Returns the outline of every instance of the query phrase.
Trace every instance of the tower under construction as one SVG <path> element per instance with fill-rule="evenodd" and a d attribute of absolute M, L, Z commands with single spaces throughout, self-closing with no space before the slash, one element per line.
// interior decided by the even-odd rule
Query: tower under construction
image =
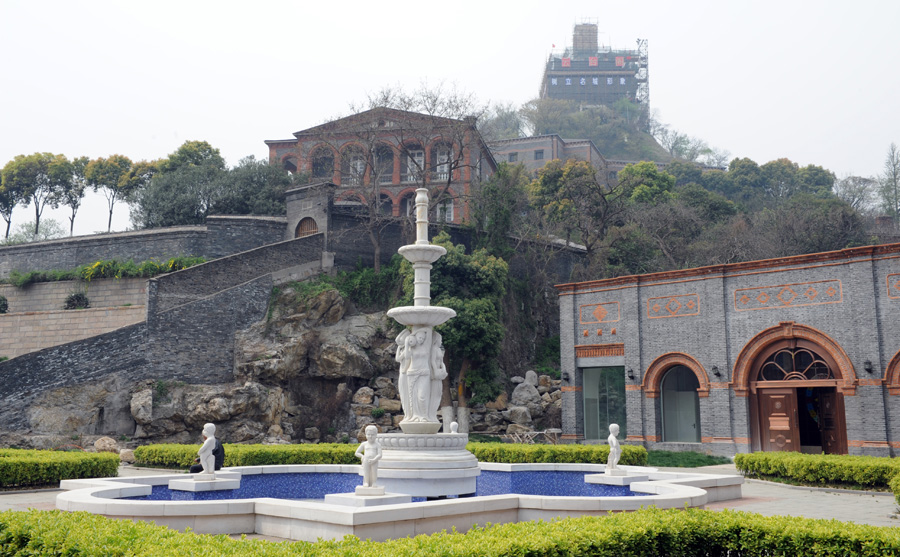
<path fill-rule="evenodd" d="M 584 105 L 610 105 L 623 98 L 649 107 L 649 83 L 647 39 L 637 39 L 637 48 L 633 50 L 615 50 L 608 46 L 600 45 L 598 39 L 598 25 L 594 23 L 579 23 L 574 26 L 572 45 L 562 50 L 555 50 L 550 54 L 541 84 L 540 97 L 576 101 Z"/>

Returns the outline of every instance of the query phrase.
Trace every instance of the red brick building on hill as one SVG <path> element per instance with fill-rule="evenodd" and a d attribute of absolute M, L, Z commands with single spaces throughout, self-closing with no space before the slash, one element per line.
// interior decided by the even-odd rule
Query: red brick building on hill
<path fill-rule="evenodd" d="M 288 171 L 306 173 L 311 182 L 331 182 L 338 186 L 336 205 L 366 205 L 387 215 L 398 216 L 410 214 L 416 187 L 430 188 L 436 218 L 449 222 L 462 223 L 469 218 L 468 200 L 474 186 L 486 179 L 497 169 L 494 158 L 476 128 L 474 118 L 454 119 L 387 108 L 375 108 L 294 133 L 292 139 L 266 141 L 271 162 L 280 164 Z"/>

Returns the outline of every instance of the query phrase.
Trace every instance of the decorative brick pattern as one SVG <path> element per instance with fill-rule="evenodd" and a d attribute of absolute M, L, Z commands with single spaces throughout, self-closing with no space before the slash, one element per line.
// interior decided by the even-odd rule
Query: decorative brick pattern
<path fill-rule="evenodd" d="M 699 295 L 695 294 L 689 294 L 685 295 L 679 295 L 649 298 L 647 302 L 647 315 L 651 319 L 691 316 L 695 316 L 700 315 L 700 302 Z"/>
<path fill-rule="evenodd" d="M 624 355 L 624 343 L 609 343 L 611 344 L 593 345 L 580 345 L 575 347 L 575 354 L 577 358 L 596 357 L 619 356 Z"/>
<path fill-rule="evenodd" d="M 618 322 L 621 317 L 619 302 L 610 302 L 601 304 L 585 305 L 580 307 L 580 324 L 592 324 Z"/>
<path fill-rule="evenodd" d="M 789 284 L 734 290 L 734 306 L 736 311 L 743 311 L 817 305 L 836 303 L 841 303 L 843 299 L 841 280 L 828 280 L 815 282 Z"/>
<path fill-rule="evenodd" d="M 887 294 L 889 298 L 894 299 L 900 299 L 900 273 L 886 275 L 888 276 L 886 277 L 887 289 Z"/>

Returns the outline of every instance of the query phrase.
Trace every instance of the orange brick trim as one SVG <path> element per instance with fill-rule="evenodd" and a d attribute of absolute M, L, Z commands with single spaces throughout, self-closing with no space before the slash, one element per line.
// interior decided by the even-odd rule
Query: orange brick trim
<path fill-rule="evenodd" d="M 582 391 L 583 387 L 579 386 L 562 386 L 561 389 L 562 392 L 578 392 Z"/>
<path fill-rule="evenodd" d="M 617 322 L 621 319 L 621 312 L 619 302 L 610 302 L 606 303 L 583 305 L 579 307 L 579 323 L 584 324 L 593 324 Z"/>
<path fill-rule="evenodd" d="M 859 379 L 858 386 L 881 386 L 883 383 L 883 379 Z"/>
<path fill-rule="evenodd" d="M 693 294 L 668 296 L 651 298 L 647 300 L 647 315 L 649 319 L 655 319 L 675 317 L 696 316 L 700 314 L 700 299 L 698 294 Z"/>
<path fill-rule="evenodd" d="M 734 311 L 746 311 L 827 304 L 842 302 L 842 286 L 840 280 L 826 280 L 816 282 L 796 283 L 741 289 L 734 290 Z"/>
<path fill-rule="evenodd" d="M 698 396 L 706 398 L 709 394 L 710 383 L 704 368 L 696 359 L 686 354 L 673 352 L 662 355 L 652 362 L 644 375 L 642 388 L 648 398 L 655 398 L 659 396 L 661 383 L 664 373 L 669 369 L 677 365 L 684 365 L 694 373 L 699 383 Z"/>
<path fill-rule="evenodd" d="M 710 388 L 713 389 L 728 389 L 729 387 L 729 383 L 727 382 L 711 382 L 710 384 Z"/>
<path fill-rule="evenodd" d="M 863 448 L 888 448 L 889 446 L 888 441 L 876 441 L 854 440 L 848 440 L 848 446 L 852 447 Z"/>
<path fill-rule="evenodd" d="M 624 343 L 609 343 L 611 344 L 589 345 L 575 345 L 575 352 L 576 358 L 589 357 L 624 356 Z"/>
<path fill-rule="evenodd" d="M 884 385 L 888 388 L 888 392 L 892 395 L 896 395 L 900 394 L 900 351 L 898 351 L 892 358 L 888 364 L 884 378 Z"/>
<path fill-rule="evenodd" d="M 664 281 L 672 281 L 698 277 L 720 276 L 766 270 L 779 271 L 781 267 L 789 266 L 794 267 L 802 265 L 819 268 L 830 262 L 837 264 L 854 263 L 875 258 L 886 259 L 900 252 L 900 243 L 893 243 L 874 246 L 864 246 L 828 252 L 710 266 L 640 275 L 632 275 L 601 280 L 555 285 L 561 295 L 569 295 L 594 289 L 630 285 L 657 284 Z"/>
<path fill-rule="evenodd" d="M 818 346 L 832 358 L 837 365 L 837 369 L 833 370 L 838 376 L 838 388 L 843 394 L 852 396 L 856 394 L 856 387 L 858 383 L 858 378 L 852 363 L 846 353 L 836 341 L 826 334 L 811 327 L 789 321 L 764 330 L 753 338 L 743 347 L 736 360 L 732 375 L 733 379 L 732 386 L 737 396 L 747 396 L 749 389 L 749 383 L 753 365 L 760 353 L 774 343 L 787 339 L 801 339 L 806 340 Z"/>
<path fill-rule="evenodd" d="M 641 442 L 659 442 L 659 436 L 654 436 L 628 435 L 626 437 L 626 441 Z"/>
<path fill-rule="evenodd" d="M 895 274 L 891 274 L 887 275 L 886 279 L 887 287 L 887 294 L 890 299 L 900 299 L 900 273 Z"/>
<path fill-rule="evenodd" d="M 639 385 L 638 385 L 629 384 L 625 385 L 625 390 L 628 391 L 640 391 L 642 387 L 643 386 Z"/>
<path fill-rule="evenodd" d="M 733 441 L 737 444 L 742 444 L 749 445 L 750 443 L 750 438 L 748 437 L 735 437 Z"/>

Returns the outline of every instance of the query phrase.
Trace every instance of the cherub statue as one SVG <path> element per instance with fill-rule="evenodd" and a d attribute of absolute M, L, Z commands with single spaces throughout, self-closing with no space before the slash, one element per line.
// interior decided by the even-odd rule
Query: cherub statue
<path fill-rule="evenodd" d="M 377 439 L 378 432 L 377 427 L 373 425 L 368 425 L 365 430 L 366 436 L 366 441 L 360 444 L 354 455 L 361 459 L 363 470 L 363 487 L 375 487 L 377 476 L 378 463 L 382 457 L 382 449 L 380 444 Z"/>
<path fill-rule="evenodd" d="M 621 454 L 621 448 L 617 436 L 620 431 L 619 424 L 610 424 L 609 428 L 610 434 L 608 438 L 608 442 L 610 449 L 607 461 L 606 470 L 610 471 L 618 469 L 618 464 Z"/>

